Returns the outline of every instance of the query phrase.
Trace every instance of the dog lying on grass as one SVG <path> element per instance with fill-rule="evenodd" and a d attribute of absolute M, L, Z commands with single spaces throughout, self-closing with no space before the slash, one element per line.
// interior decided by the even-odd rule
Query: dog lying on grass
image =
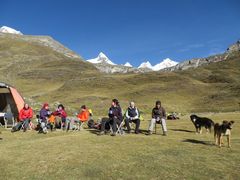
<path fill-rule="evenodd" d="M 204 117 L 198 117 L 198 116 L 194 114 L 190 116 L 190 118 L 194 125 L 196 129 L 196 133 L 197 133 L 201 134 L 202 132 L 202 127 L 205 127 L 207 131 L 207 132 L 211 132 L 211 129 L 213 125 L 214 127 L 214 123 L 211 119 Z"/>
<path fill-rule="evenodd" d="M 231 147 L 230 142 L 231 132 L 232 126 L 234 123 L 234 121 L 223 121 L 222 124 L 216 123 L 214 126 L 214 132 L 215 144 L 219 146 L 220 147 L 222 146 L 223 142 L 223 136 L 227 136 L 228 147 L 230 148 Z"/>

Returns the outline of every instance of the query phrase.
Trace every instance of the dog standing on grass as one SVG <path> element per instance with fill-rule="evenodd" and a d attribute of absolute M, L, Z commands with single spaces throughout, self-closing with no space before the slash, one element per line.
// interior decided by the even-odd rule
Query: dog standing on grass
<path fill-rule="evenodd" d="M 207 131 L 207 132 L 211 132 L 211 129 L 213 125 L 214 127 L 214 123 L 211 119 L 204 117 L 198 117 L 198 116 L 194 114 L 190 116 L 190 118 L 196 129 L 196 133 L 197 133 L 201 134 L 202 132 L 202 127 L 205 127 Z"/>
<path fill-rule="evenodd" d="M 214 126 L 214 134 L 215 144 L 219 146 L 220 147 L 222 146 L 223 142 L 223 136 L 227 136 L 228 147 L 230 148 L 231 147 L 230 142 L 231 132 L 232 126 L 234 123 L 234 121 L 223 121 L 222 124 L 216 123 Z"/>

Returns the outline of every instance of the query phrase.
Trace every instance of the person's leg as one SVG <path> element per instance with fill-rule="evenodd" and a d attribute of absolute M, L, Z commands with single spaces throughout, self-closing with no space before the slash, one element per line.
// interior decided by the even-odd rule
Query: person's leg
<path fill-rule="evenodd" d="M 163 117 L 161 120 L 162 124 L 163 135 L 166 135 L 167 131 L 166 121 Z"/>
<path fill-rule="evenodd" d="M 47 129 L 46 122 L 42 121 L 44 122 L 41 122 L 41 126 L 42 130 L 43 133 L 47 133 Z"/>
<path fill-rule="evenodd" d="M 154 127 L 156 123 L 156 119 L 154 118 L 152 118 L 149 125 L 149 130 L 148 128 L 149 132 L 152 132 Z"/>
<path fill-rule="evenodd" d="M 136 124 L 135 133 L 137 133 L 138 135 L 139 131 L 140 123 L 140 119 L 137 119 L 132 121 Z"/>
<path fill-rule="evenodd" d="M 11 132 L 19 131 L 21 129 L 23 122 L 24 121 L 19 121 L 16 126 L 13 127 Z"/>
<path fill-rule="evenodd" d="M 125 119 L 125 124 L 127 128 L 127 131 L 130 132 L 131 130 L 129 123 L 131 120 L 128 118 Z"/>
<path fill-rule="evenodd" d="M 117 118 L 113 118 L 112 120 L 112 124 L 113 134 L 116 134 L 117 128 L 117 123 L 118 119 Z"/>
<path fill-rule="evenodd" d="M 29 125 L 29 121 L 31 121 L 29 119 L 25 119 L 24 121 L 24 125 L 23 129 L 24 133 L 27 129 Z"/>
<path fill-rule="evenodd" d="M 61 118 L 62 124 L 62 129 L 65 130 L 66 124 L 66 118 Z"/>

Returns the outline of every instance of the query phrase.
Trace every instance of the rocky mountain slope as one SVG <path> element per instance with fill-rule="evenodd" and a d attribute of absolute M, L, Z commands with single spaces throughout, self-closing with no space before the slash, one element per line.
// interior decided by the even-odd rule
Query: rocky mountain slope
<path fill-rule="evenodd" d="M 42 102 L 49 102 L 53 111 L 58 103 L 63 103 L 66 107 L 69 115 L 79 110 L 80 106 L 85 104 L 94 110 L 94 116 L 105 116 L 107 110 L 110 105 L 111 99 L 118 98 L 124 110 L 127 106 L 129 101 L 134 100 L 144 115 L 150 113 L 155 101 L 159 98 L 168 112 L 175 111 L 184 113 L 191 112 L 201 112 L 212 111 L 216 112 L 223 111 L 235 111 L 239 110 L 240 78 L 240 53 L 238 47 L 239 43 L 235 44 L 229 48 L 227 53 L 212 58 L 210 61 L 217 61 L 212 63 L 195 68 L 189 68 L 183 71 L 152 72 L 142 73 L 130 73 L 124 74 L 120 73 L 110 74 L 102 73 L 92 64 L 82 60 L 81 58 L 70 57 L 61 51 L 57 51 L 53 48 L 41 42 L 37 42 L 16 37 L 27 37 L 23 35 L 0 35 L 0 77 L 1 81 L 15 86 L 35 110 L 39 110 Z M 199 60 L 199 64 L 203 61 L 204 60 Z"/>

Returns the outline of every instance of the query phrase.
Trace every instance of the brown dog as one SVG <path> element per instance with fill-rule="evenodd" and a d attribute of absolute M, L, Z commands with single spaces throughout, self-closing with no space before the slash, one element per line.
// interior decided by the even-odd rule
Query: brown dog
<path fill-rule="evenodd" d="M 229 149 L 231 147 L 230 142 L 231 132 L 232 126 L 234 123 L 234 121 L 223 121 L 222 124 L 216 123 L 214 126 L 214 132 L 215 144 L 219 146 L 220 147 L 222 146 L 223 142 L 223 136 L 227 136 L 228 145 Z"/>

